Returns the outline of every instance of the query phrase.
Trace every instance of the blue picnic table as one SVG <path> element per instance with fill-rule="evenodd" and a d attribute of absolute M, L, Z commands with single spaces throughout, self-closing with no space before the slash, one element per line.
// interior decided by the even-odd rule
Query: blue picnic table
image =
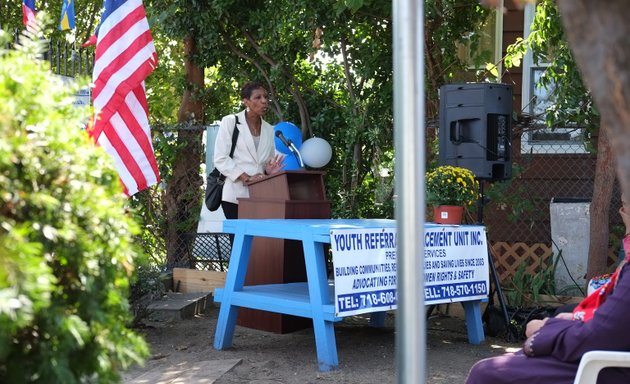
<path fill-rule="evenodd" d="M 221 350 L 231 347 L 236 324 L 238 307 L 247 308 L 303 317 L 312 319 L 319 371 L 329 371 L 339 366 L 334 329 L 334 323 L 344 319 L 335 315 L 334 294 L 334 287 L 328 279 L 325 262 L 324 245 L 330 243 L 330 230 L 396 228 L 396 220 L 376 219 L 240 219 L 224 221 L 224 232 L 234 234 L 234 241 L 224 288 L 217 288 L 214 293 L 215 301 L 221 303 L 215 334 L 214 349 Z M 244 286 L 253 237 L 267 237 L 302 241 L 307 277 L 307 282 Z M 473 344 L 478 344 L 485 340 L 481 318 L 480 300 L 462 301 L 464 307 L 469 341 Z M 382 325 L 385 312 L 372 313 L 371 325 Z"/>

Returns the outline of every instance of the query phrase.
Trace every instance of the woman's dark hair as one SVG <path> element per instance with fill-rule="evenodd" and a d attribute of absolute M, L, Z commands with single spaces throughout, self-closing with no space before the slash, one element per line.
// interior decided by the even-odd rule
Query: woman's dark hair
<path fill-rule="evenodd" d="M 251 96 L 254 90 L 262 88 L 262 89 L 266 89 L 265 88 L 261 83 L 254 81 L 245 84 L 241 89 L 240 93 L 241 99 L 249 99 Z"/>

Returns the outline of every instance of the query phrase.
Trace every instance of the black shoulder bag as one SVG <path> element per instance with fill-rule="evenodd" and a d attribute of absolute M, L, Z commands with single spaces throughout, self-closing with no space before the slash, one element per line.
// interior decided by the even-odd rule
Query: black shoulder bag
<path fill-rule="evenodd" d="M 220 207 L 222 199 L 222 191 L 226 176 L 220 173 L 215 166 L 211 173 L 207 177 L 207 183 L 205 195 L 205 204 L 210 211 L 215 211 Z M 235 117 L 235 124 L 232 136 L 232 143 L 230 153 L 230 157 L 232 159 L 239 133 L 236 125 L 239 124 L 237 115 Z"/>

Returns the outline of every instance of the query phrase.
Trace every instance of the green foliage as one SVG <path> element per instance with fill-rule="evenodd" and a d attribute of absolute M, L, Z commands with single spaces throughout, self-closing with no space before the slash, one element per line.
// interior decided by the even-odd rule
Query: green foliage
<path fill-rule="evenodd" d="M 152 127 L 175 124 L 183 91 L 189 87 L 185 80 L 183 64 L 183 38 L 193 37 L 197 48 L 192 57 L 206 72 L 206 88 L 194 90 L 193 95 L 205 105 L 202 122 L 212 122 L 239 109 L 238 87 L 245 81 L 258 79 L 268 86 L 273 100 L 272 111 L 266 118 L 269 122 L 291 121 L 301 126 L 304 139 L 317 135 L 330 142 L 334 149 L 334 158 L 326 168 L 328 189 L 335 217 L 393 217 L 393 121 L 392 30 L 391 3 L 377 0 L 328 0 L 315 2 L 304 0 L 281 0 L 270 2 L 253 2 L 249 0 L 227 0 L 207 2 L 192 2 L 185 0 L 146 0 L 145 4 L 159 57 L 159 67 L 146 81 Z M 425 4 L 427 23 L 427 87 L 428 97 L 437 100 L 436 89 L 466 67 L 456 55 L 456 42 L 470 46 L 473 52 L 478 43 L 481 27 L 490 12 L 474 0 L 426 0 Z M 158 228 L 165 222 L 161 217 L 163 193 L 156 189 L 132 202 L 142 207 L 144 227 L 149 234 L 162 233 Z M 79 43 L 92 33 L 102 2 L 95 0 L 77 0 L 76 7 Z M 171 145 L 177 145 L 177 140 L 157 137 L 155 146 L 162 177 L 166 185 L 178 159 Z M 5 20 L 11 19 L 12 26 L 20 27 L 19 0 L 10 0 Z M 60 2 L 45 7 L 54 18 L 59 14 Z M 160 247 L 160 241 L 143 236 L 151 246 Z M 479 56 L 474 62 L 488 61 Z"/>
<path fill-rule="evenodd" d="M 181 41 L 188 36 L 195 40 L 196 50 L 192 57 L 200 67 L 206 68 L 206 89 L 193 91 L 194 97 L 205 105 L 203 120 L 210 123 L 241 108 L 237 90 L 245 81 L 258 80 L 266 84 L 272 100 L 271 113 L 265 118 L 272 123 L 290 121 L 301 127 L 304 139 L 315 136 L 326 139 L 334 149 L 333 159 L 326 168 L 326 181 L 334 217 L 393 217 L 393 100 L 391 3 L 373 0 L 336 1 L 279 0 L 272 2 L 253 2 L 246 0 L 213 1 L 192 4 L 185 0 L 154 0 L 145 2 L 162 63 L 167 62 L 168 70 L 155 72 L 147 81 L 151 111 L 159 110 L 159 124 L 174 124 L 175 95 L 180 96 L 187 86 L 181 68 Z M 428 37 L 428 56 L 441 59 L 432 74 L 427 88 L 436 99 L 435 90 L 456 72 L 466 66 L 456 56 L 455 42 L 460 41 L 475 47 L 479 39 L 478 31 L 489 12 L 473 0 L 426 1 L 431 28 Z M 176 140 L 159 140 L 155 150 L 160 155 L 174 152 L 166 147 Z M 169 184 L 170 161 L 160 158 L 161 167 L 166 168 L 162 179 Z"/>
<path fill-rule="evenodd" d="M 520 38 L 512 45 L 507 48 L 507 54 L 504 60 L 507 68 L 514 66 L 519 66 L 527 50 L 531 50 L 534 63 L 549 63 L 549 66 L 541 77 L 539 82 L 536 86 L 550 90 L 551 102 L 544 114 L 545 124 L 549 127 L 567 127 L 576 126 L 586 128 L 588 132 L 596 131 L 600 124 L 599 112 L 582 80 L 582 78 L 565 37 L 555 0 L 543 0 L 537 5 L 535 17 L 532 23 L 529 37 L 525 39 Z"/>
<path fill-rule="evenodd" d="M 468 46 L 473 54 L 471 58 L 476 67 L 480 67 L 482 62 L 489 61 L 488 53 L 479 50 L 480 33 L 492 10 L 482 7 L 478 1 L 462 0 L 425 0 L 425 48 L 426 74 L 425 89 L 428 100 L 427 115 L 428 119 L 436 119 L 438 111 L 438 91 L 440 86 L 447 83 L 461 80 L 462 73 L 466 72 L 468 63 L 464 62 L 458 55 L 458 44 Z"/>
<path fill-rule="evenodd" d="M 130 287 L 129 301 L 134 315 L 133 324 L 138 326 L 148 315 L 148 305 L 157 300 L 161 299 L 167 289 L 163 281 L 168 281 L 172 282 L 172 274 L 163 273 L 157 266 L 162 264 L 153 264 L 151 265 L 139 265 L 136 271 L 137 279 Z M 172 288 L 170 285 L 168 288 Z"/>
<path fill-rule="evenodd" d="M 520 165 L 513 163 L 512 168 L 512 177 L 510 180 L 498 181 L 493 182 L 485 191 L 486 196 L 492 204 L 495 209 L 505 212 L 510 223 L 516 223 L 527 218 L 527 222 L 521 223 L 529 226 L 534 225 L 545 217 L 545 213 L 541 212 L 537 206 L 535 201 L 532 200 L 526 186 L 521 183 L 515 183 L 521 176 L 523 169 Z"/>
<path fill-rule="evenodd" d="M 82 129 L 89 111 L 73 107 L 71 91 L 49 72 L 46 62 L 39 60 L 39 35 L 30 40 L 22 39 L 22 47 L 0 52 L 0 383 L 36 382 L 41 383 L 118 382 L 120 370 L 148 355 L 147 343 L 127 327 L 131 319 L 127 296 L 134 265 L 142 256 L 132 237 L 139 230 L 125 209 L 126 198 L 122 193 L 119 179 L 108 156 L 92 144 Z M 5 47 L 9 37 L 0 30 L 0 47 Z"/>
<path fill-rule="evenodd" d="M 165 210 L 162 206 L 163 191 L 159 185 L 145 190 L 135 194 L 130 198 L 129 205 L 132 207 L 136 222 L 141 223 L 141 230 L 137 237 L 144 252 L 148 256 L 150 265 L 158 267 L 166 265 L 166 237 L 163 232 L 165 223 Z M 133 302 L 134 296 L 129 299 Z M 142 280 L 137 282 L 143 284 Z M 140 275 L 139 280 L 143 278 Z"/>
<path fill-rule="evenodd" d="M 315 136 L 325 138 L 335 149 L 333 159 L 327 168 L 327 182 L 334 186 L 329 189 L 334 211 L 342 217 L 366 215 L 393 216 L 393 180 L 380 175 L 382 168 L 393 168 L 392 96 L 391 5 L 385 2 L 371 1 L 340 2 L 331 0 L 319 2 L 285 0 L 272 2 L 228 1 L 197 4 L 193 10 L 188 1 L 155 0 L 147 3 L 156 39 L 181 39 L 192 36 L 196 44 L 195 62 L 206 69 L 206 90 L 194 90 L 194 97 L 205 105 L 204 121 L 211 122 L 240 109 L 239 87 L 246 81 L 259 80 L 267 86 L 272 100 L 271 113 L 265 118 L 273 124 L 281 121 L 291 121 L 301 126 L 304 139 Z M 165 76 L 158 86 L 182 93 L 186 86 L 181 72 L 171 71 L 173 82 Z M 169 98 L 173 92 L 152 92 L 149 103 Z M 161 120 L 164 125 L 174 121 Z M 152 87 L 150 78 L 146 86 Z"/>
<path fill-rule="evenodd" d="M 523 307 L 540 301 L 540 295 L 544 294 L 551 295 L 555 294 L 555 281 L 554 277 L 557 264 L 561 257 L 561 251 L 556 259 L 549 264 L 545 264 L 541 258 L 536 272 L 533 274 L 526 272 L 526 263 L 521 263 L 517 268 L 514 274 L 507 285 L 506 295 L 506 299 L 509 305 L 516 307 Z"/>

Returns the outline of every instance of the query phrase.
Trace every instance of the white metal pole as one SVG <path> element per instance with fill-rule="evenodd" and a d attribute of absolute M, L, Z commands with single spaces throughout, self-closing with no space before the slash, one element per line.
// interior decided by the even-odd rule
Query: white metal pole
<path fill-rule="evenodd" d="M 398 242 L 398 264 L 397 277 L 398 307 L 396 321 L 396 349 L 397 381 L 402 384 L 425 383 L 426 373 L 426 323 L 424 305 L 423 234 L 424 236 L 424 165 L 425 153 L 424 136 L 425 126 L 424 93 L 424 60 L 423 53 L 424 29 L 424 1 L 408 0 L 393 0 L 393 11 L 394 128 L 395 140 L 395 187 L 397 196 L 395 213 L 397 222 Z"/>

